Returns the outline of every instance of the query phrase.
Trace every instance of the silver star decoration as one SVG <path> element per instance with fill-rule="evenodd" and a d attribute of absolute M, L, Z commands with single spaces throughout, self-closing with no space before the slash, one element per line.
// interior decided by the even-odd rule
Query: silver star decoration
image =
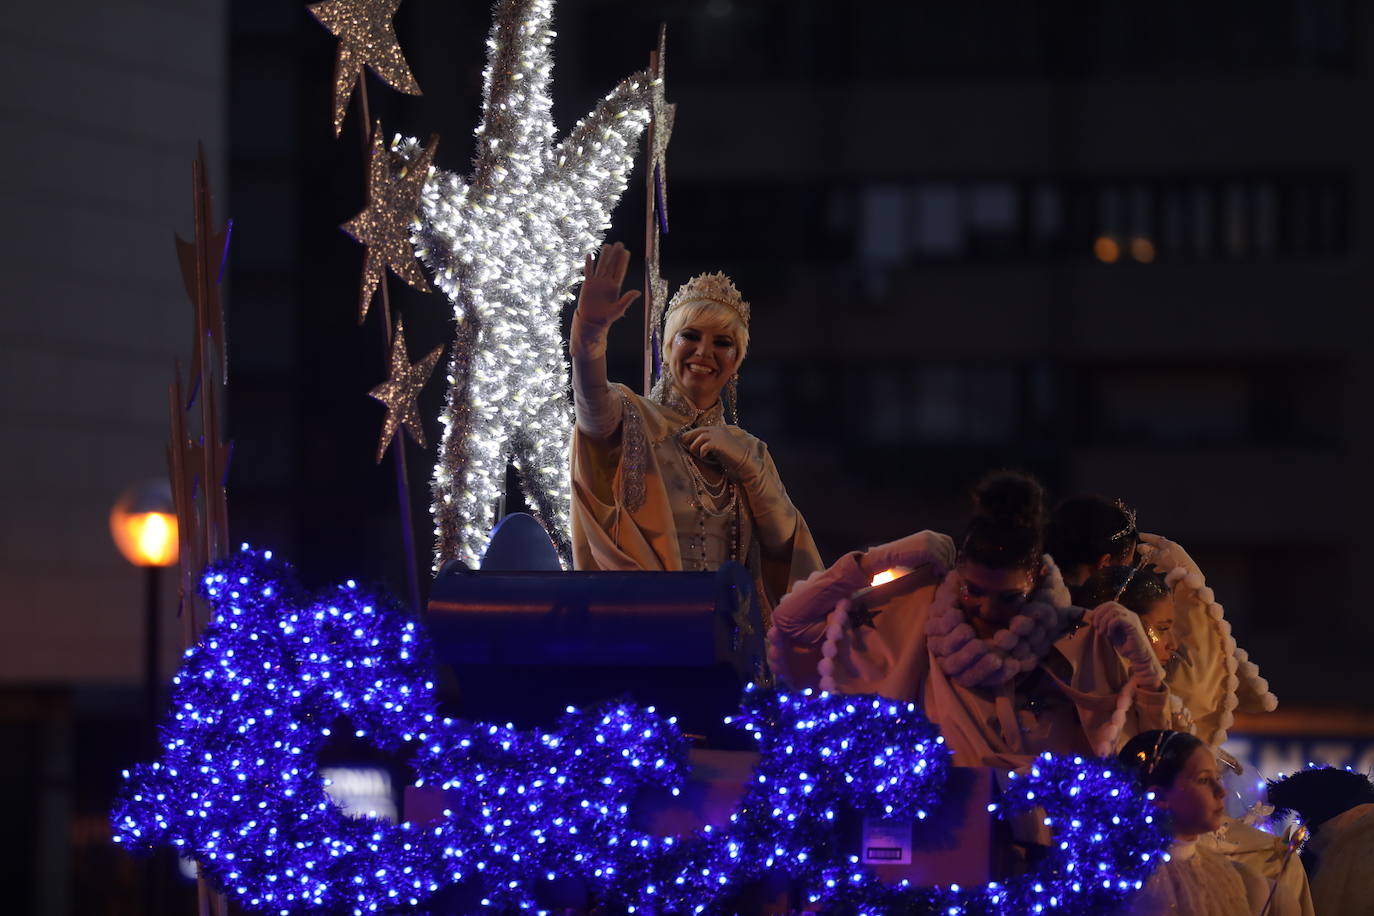
<path fill-rule="evenodd" d="M 676 104 L 667 103 L 665 89 L 666 25 L 662 25 L 660 31 L 651 91 L 652 144 L 649 180 L 654 184 L 654 212 L 647 216 L 653 223 L 650 251 L 646 255 L 648 259 L 650 326 L 655 335 L 661 333 L 663 317 L 668 300 L 668 286 L 660 271 L 660 240 L 668 225 L 666 154 L 675 121 Z"/>
<path fill-rule="evenodd" d="M 550 82 L 553 0 L 500 0 L 489 38 L 482 121 L 476 132 L 478 150 L 470 180 L 435 169 L 422 196 L 420 225 L 414 235 L 417 251 L 454 307 L 458 330 L 449 366 L 450 389 L 440 420 L 444 430 L 432 485 L 436 530 L 436 569 L 455 557 L 475 567 L 485 549 L 510 462 L 518 472 L 527 503 L 547 529 L 567 566 L 571 561 L 569 449 L 573 421 L 560 317 L 580 279 L 583 258 L 601 246 L 612 210 L 624 190 L 651 107 L 651 77 L 644 71 L 623 81 L 559 143 L 551 114 Z"/>

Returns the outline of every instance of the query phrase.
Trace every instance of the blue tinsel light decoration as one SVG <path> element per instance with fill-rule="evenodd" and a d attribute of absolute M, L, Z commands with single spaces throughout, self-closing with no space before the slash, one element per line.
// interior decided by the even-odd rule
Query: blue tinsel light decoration
<path fill-rule="evenodd" d="M 410 616 L 351 582 L 317 596 L 306 595 L 287 566 L 246 548 L 208 571 L 201 585 L 215 612 L 199 644 L 188 651 L 175 683 L 159 761 L 134 767 L 112 815 L 116 842 L 136 850 L 166 844 L 198 862 L 214 882 L 245 908 L 281 914 L 339 909 L 359 914 L 419 906 L 447 885 L 463 884 L 492 912 L 536 912 L 540 884 L 557 878 L 580 877 L 594 900 L 614 911 L 643 914 L 732 912 L 731 901 L 755 879 L 787 874 L 808 890 L 808 899 L 836 913 L 1088 913 L 1113 911 L 1148 875 L 1168 841 L 1134 783 L 1098 760 L 1047 758 L 1012 784 L 1009 808 L 1046 807 L 1060 843 L 1038 877 L 968 889 L 886 887 L 839 848 L 835 820 L 844 812 L 932 823 L 945 785 L 950 758 L 937 731 L 914 706 L 881 698 L 748 690 L 737 723 L 756 737 L 761 758 L 753 781 L 728 824 L 682 837 L 653 837 L 632 826 L 631 801 L 645 787 L 679 789 L 686 779 L 686 744 L 671 718 L 620 703 L 585 712 L 571 709 L 548 733 L 450 720 L 437 715 L 428 637 Z M 345 727 L 380 749 L 405 753 L 423 783 L 449 792 L 445 818 L 426 825 L 348 818 L 327 797 L 316 758 L 332 729 Z"/>

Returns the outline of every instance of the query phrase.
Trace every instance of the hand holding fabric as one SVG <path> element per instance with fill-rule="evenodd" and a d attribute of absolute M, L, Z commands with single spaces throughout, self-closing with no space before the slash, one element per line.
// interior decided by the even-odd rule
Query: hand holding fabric
<path fill-rule="evenodd" d="M 789 549 L 799 521 L 799 516 L 784 488 L 764 442 L 736 426 L 719 425 L 696 428 L 683 433 L 680 440 L 687 451 L 698 459 L 719 465 L 728 476 L 739 483 L 747 501 L 753 525 L 761 547 L 768 553 Z"/>
<path fill-rule="evenodd" d="M 682 443 L 689 452 L 700 460 L 720 466 L 729 476 L 743 483 L 745 477 L 756 471 L 756 465 L 760 464 L 765 447 L 761 441 L 738 426 L 728 425 L 700 427 L 686 431 L 681 436 Z"/>
<path fill-rule="evenodd" d="M 1158 689 L 1163 686 L 1165 674 L 1158 660 L 1139 615 L 1114 601 L 1108 601 L 1088 611 L 1084 616 L 1084 622 L 1106 637 L 1127 663 L 1140 685 L 1149 689 Z"/>
<path fill-rule="evenodd" d="M 868 572 L 873 574 L 895 567 L 913 568 L 928 563 L 939 568 L 933 571 L 941 578 L 954 566 L 956 551 L 953 540 L 947 535 L 929 530 L 924 530 L 894 541 L 871 548 L 863 556 L 863 565 Z"/>

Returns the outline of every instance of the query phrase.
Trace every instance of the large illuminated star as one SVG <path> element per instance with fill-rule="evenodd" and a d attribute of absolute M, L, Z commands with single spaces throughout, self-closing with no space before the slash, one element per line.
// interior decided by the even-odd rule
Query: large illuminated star
<path fill-rule="evenodd" d="M 327 0 L 307 7 L 317 20 L 339 39 L 334 79 L 334 129 L 337 136 L 340 132 L 352 91 L 362 76 L 364 66 L 370 66 L 377 75 L 390 86 L 406 94 L 421 95 L 421 90 L 404 58 L 396 36 L 392 20 L 401 0 Z"/>
<path fill-rule="evenodd" d="M 470 179 L 437 170 L 425 188 L 416 245 L 437 283 L 453 303 L 459 326 L 449 368 L 450 389 L 441 419 L 444 431 L 432 485 L 436 526 L 436 568 L 455 557 L 475 567 L 484 550 L 510 462 L 518 470 L 527 503 L 544 524 L 566 562 L 570 560 L 569 442 L 573 422 L 559 316 L 580 278 L 584 256 L 598 249 L 609 226 L 610 212 L 624 190 L 651 104 L 650 75 L 643 71 L 622 82 L 561 142 L 556 142 L 550 95 L 553 0 L 500 0 L 489 38 L 482 121 L 476 132 L 478 150 Z"/>

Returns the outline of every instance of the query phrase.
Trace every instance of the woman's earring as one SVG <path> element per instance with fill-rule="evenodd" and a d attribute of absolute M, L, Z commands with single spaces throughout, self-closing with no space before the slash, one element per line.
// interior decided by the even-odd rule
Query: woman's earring
<path fill-rule="evenodd" d="M 738 372 L 731 376 L 726 384 L 727 394 L 727 400 L 726 407 L 728 416 L 732 425 L 739 425 L 738 400 L 739 400 L 738 385 Z"/>

